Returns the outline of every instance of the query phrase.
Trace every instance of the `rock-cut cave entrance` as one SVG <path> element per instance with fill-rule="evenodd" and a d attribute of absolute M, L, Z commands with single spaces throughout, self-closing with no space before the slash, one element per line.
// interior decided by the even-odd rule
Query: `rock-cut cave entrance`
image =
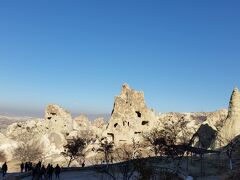
<path fill-rule="evenodd" d="M 137 117 L 141 118 L 142 115 L 140 111 L 135 111 L 135 112 L 137 115 Z"/>

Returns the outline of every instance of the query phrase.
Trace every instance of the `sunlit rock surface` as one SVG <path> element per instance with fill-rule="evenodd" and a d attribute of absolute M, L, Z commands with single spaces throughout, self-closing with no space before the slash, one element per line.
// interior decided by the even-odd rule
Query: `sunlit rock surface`
<path fill-rule="evenodd" d="M 240 114 L 240 97 L 238 89 L 236 87 L 232 94 L 228 110 L 223 109 L 214 112 L 178 113 L 174 112 L 166 113 L 157 113 L 153 110 L 147 107 L 144 97 L 144 93 L 130 88 L 126 83 L 122 87 L 120 95 L 115 97 L 113 109 L 111 116 L 107 124 L 102 117 L 91 122 L 86 115 L 80 115 L 73 119 L 70 112 L 57 105 L 48 105 L 45 110 L 45 119 L 32 119 L 27 121 L 14 123 L 8 126 L 4 134 L 0 134 L 0 151 L 4 152 L 8 160 L 12 160 L 14 150 L 23 142 L 27 139 L 36 142 L 38 147 L 44 152 L 45 160 L 49 162 L 63 162 L 67 160 L 60 154 L 64 151 L 64 146 L 67 142 L 75 137 L 84 137 L 87 141 L 87 145 L 85 150 L 87 159 L 92 159 L 98 155 L 98 150 L 100 142 L 105 138 L 109 141 L 113 141 L 116 148 L 123 144 L 132 144 L 132 142 L 143 142 L 143 134 L 150 132 L 153 128 L 161 129 L 165 126 L 171 126 L 172 123 L 180 122 L 184 124 L 184 128 L 177 134 L 178 142 L 182 139 L 186 130 L 190 139 L 194 134 L 197 137 L 194 141 L 193 145 L 198 147 L 209 148 L 215 148 L 219 138 L 224 139 L 225 144 L 232 138 L 240 134 L 240 126 L 239 122 Z"/>
<path fill-rule="evenodd" d="M 124 84 L 121 91 L 121 95 L 115 97 L 114 105 L 111 117 L 105 131 L 103 132 L 103 136 L 106 137 L 109 141 L 113 141 L 117 145 L 125 143 L 132 143 L 133 139 L 137 141 L 141 140 L 141 134 L 143 131 L 147 131 L 157 124 L 158 117 L 155 112 L 147 108 L 145 101 L 143 92 L 136 91 L 132 89 L 126 84 Z"/>
<path fill-rule="evenodd" d="M 218 146 L 226 145 L 228 143 L 238 135 L 240 134 L 240 94 L 238 89 L 237 87 L 233 90 L 229 104 L 228 113 L 226 120 L 225 120 L 221 129 L 219 133 L 217 138 L 218 144 Z"/>

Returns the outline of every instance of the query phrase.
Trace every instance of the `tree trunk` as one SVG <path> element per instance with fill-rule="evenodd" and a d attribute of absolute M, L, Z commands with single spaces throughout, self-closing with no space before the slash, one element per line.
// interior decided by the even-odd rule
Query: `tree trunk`
<path fill-rule="evenodd" d="M 70 165 L 72 161 L 72 156 L 70 159 L 67 167 L 70 167 Z"/>

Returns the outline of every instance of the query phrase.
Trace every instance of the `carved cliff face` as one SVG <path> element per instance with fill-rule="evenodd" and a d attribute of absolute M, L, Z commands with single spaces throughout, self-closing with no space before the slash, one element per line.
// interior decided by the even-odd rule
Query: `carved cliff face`
<path fill-rule="evenodd" d="M 109 141 L 113 141 L 116 145 L 120 143 L 130 143 L 134 140 L 140 140 L 142 132 L 147 130 L 152 127 L 157 118 L 155 115 L 155 113 L 147 109 L 144 98 L 144 93 L 136 91 L 132 89 L 125 83 L 122 87 L 121 95 L 115 97 L 114 107 L 112 113 L 110 120 L 106 129 L 103 134 L 103 136 L 107 137 Z"/>
<path fill-rule="evenodd" d="M 144 94 L 143 92 L 139 92 L 132 89 L 130 89 L 128 85 L 124 84 L 122 87 L 121 95 L 115 97 L 114 108 L 112 114 L 112 118 L 128 117 L 131 118 L 141 118 L 145 116 L 146 116 L 147 109 L 144 98 Z"/>
<path fill-rule="evenodd" d="M 60 132 L 66 135 L 68 135 L 73 129 L 73 121 L 70 113 L 65 110 L 62 108 L 56 105 L 48 105 L 45 111 L 45 121 L 49 122 L 48 123 L 49 131 L 53 131 Z"/>

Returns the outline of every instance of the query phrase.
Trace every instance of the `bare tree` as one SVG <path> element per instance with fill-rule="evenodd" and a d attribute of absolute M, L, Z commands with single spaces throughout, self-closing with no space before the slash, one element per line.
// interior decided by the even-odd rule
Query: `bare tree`
<path fill-rule="evenodd" d="M 148 133 L 143 134 L 143 136 L 147 143 L 148 142 L 151 146 L 155 156 L 162 155 L 163 146 L 158 142 L 160 138 L 162 138 L 163 137 L 162 130 L 160 130 L 156 128 L 155 128 Z"/>
<path fill-rule="evenodd" d="M 133 175 L 136 170 L 136 166 L 134 166 L 134 164 L 132 160 L 136 157 L 136 148 L 135 150 L 136 145 L 132 144 L 133 145 L 127 145 L 125 144 L 121 146 L 114 151 L 114 159 L 119 162 L 120 162 L 117 166 L 120 173 L 121 173 L 122 177 L 123 180 L 129 180 Z"/>
<path fill-rule="evenodd" d="M 100 148 L 98 150 L 99 152 L 103 152 L 105 161 L 108 165 L 109 162 L 109 160 L 111 153 L 112 155 L 114 144 L 113 146 L 113 142 L 109 142 L 106 140 L 104 140 L 104 141 L 100 143 Z"/>
<path fill-rule="evenodd" d="M 72 162 L 73 161 L 78 159 L 82 157 L 84 157 L 84 149 L 86 145 L 85 139 L 79 137 L 73 138 L 73 139 L 68 141 L 67 145 L 64 146 L 64 152 L 61 153 L 64 155 L 64 156 L 69 158 L 68 167 L 69 167 Z"/>
<path fill-rule="evenodd" d="M 79 131 L 78 136 L 83 138 L 85 141 L 86 145 L 90 144 L 93 140 L 96 140 L 96 137 L 94 137 L 94 132 L 92 130 L 88 129 L 84 130 Z"/>
<path fill-rule="evenodd" d="M 32 143 L 24 142 L 26 143 L 21 143 L 14 151 L 14 155 L 16 159 L 22 162 L 26 162 L 30 161 L 35 162 L 41 160 L 43 157 L 43 152 L 34 142 Z"/>
<path fill-rule="evenodd" d="M 228 144 L 224 146 L 222 151 L 226 153 L 229 163 L 229 167 L 231 171 L 233 169 L 232 158 L 233 154 L 237 149 L 237 147 L 239 143 L 239 136 L 236 137 L 231 139 L 232 138 L 225 138 L 223 137 L 219 134 L 218 133 L 217 140 L 218 141 L 220 145 L 226 144 Z"/>
<path fill-rule="evenodd" d="M 43 159 L 44 158 L 44 154 L 42 149 L 39 147 L 38 140 L 39 140 L 36 134 L 31 131 L 31 129 L 26 130 L 28 131 L 23 131 L 16 137 L 15 138 L 17 139 L 19 143 L 18 147 L 14 150 L 14 157 L 18 160 L 22 162 L 25 162 L 30 161 L 35 162 Z"/>
<path fill-rule="evenodd" d="M 165 155 L 172 160 L 175 165 L 176 170 L 178 170 L 180 166 L 185 153 L 186 153 L 186 147 L 190 145 L 191 137 L 191 133 L 187 130 L 186 125 L 187 122 L 180 119 L 178 121 L 174 121 L 170 120 L 168 122 L 164 123 L 162 129 L 154 129 L 148 134 L 144 135 L 145 139 L 151 144 L 155 154 L 156 155 L 160 154 L 161 155 Z"/>
<path fill-rule="evenodd" d="M 234 142 L 232 139 L 232 142 L 231 140 L 225 148 L 226 148 L 226 154 L 228 158 L 229 162 L 229 166 L 230 170 L 233 170 L 232 157 L 233 153 L 236 149 L 236 146 L 237 142 Z"/>
<path fill-rule="evenodd" d="M 100 146 L 97 150 L 97 152 L 101 152 L 100 153 L 103 157 L 106 164 L 100 165 L 95 166 L 95 170 L 100 173 L 104 175 L 104 176 L 106 175 L 112 179 L 115 180 L 117 175 L 116 176 L 117 171 L 115 166 L 113 165 L 109 165 L 110 158 L 112 162 L 113 161 L 113 157 L 112 155 L 114 148 L 114 144 L 113 142 L 109 142 L 105 139 L 104 139 L 100 142 Z"/>

